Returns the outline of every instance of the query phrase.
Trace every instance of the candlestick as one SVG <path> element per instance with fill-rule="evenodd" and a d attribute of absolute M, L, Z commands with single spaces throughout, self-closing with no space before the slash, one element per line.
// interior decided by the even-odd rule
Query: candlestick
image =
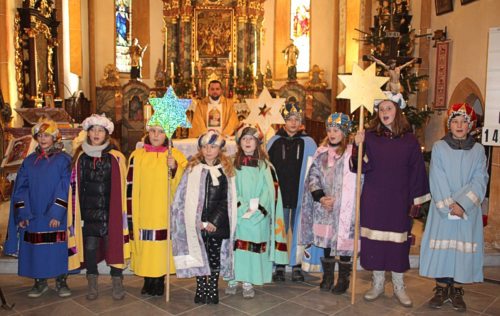
<path fill-rule="evenodd" d="M 174 64 L 172 61 L 170 64 L 170 73 L 172 78 L 175 76 L 174 71 Z"/>
<path fill-rule="evenodd" d="M 199 52 L 200 51 L 196 50 L 195 60 L 198 61 L 199 59 Z"/>
<path fill-rule="evenodd" d="M 229 52 L 229 62 L 232 62 L 232 52 Z"/>
<path fill-rule="evenodd" d="M 195 73 L 195 63 L 193 62 L 191 62 L 191 74 L 194 79 Z"/>
<path fill-rule="evenodd" d="M 256 61 L 253 65 L 253 72 L 255 78 L 257 75 L 257 64 Z"/>
<path fill-rule="evenodd" d="M 236 77 L 237 77 L 237 64 L 235 61 L 233 64 L 233 76 Z"/>

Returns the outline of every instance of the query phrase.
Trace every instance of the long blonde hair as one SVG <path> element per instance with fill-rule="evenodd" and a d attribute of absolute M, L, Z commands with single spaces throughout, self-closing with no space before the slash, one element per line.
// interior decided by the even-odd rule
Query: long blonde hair
<path fill-rule="evenodd" d="M 226 154 L 224 149 L 220 149 L 219 154 L 216 159 L 218 159 L 219 160 L 224 172 L 227 177 L 233 177 L 235 174 L 234 168 L 233 164 L 231 160 Z M 202 153 L 201 148 L 199 148 L 197 153 L 193 156 L 190 159 L 187 167 L 190 172 L 192 171 L 194 167 L 202 162 L 204 158 Z"/>

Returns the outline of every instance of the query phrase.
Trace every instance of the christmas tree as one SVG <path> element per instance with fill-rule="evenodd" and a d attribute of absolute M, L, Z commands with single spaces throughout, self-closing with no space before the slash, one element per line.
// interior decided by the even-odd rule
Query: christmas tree
<path fill-rule="evenodd" d="M 433 112 L 428 110 L 420 111 L 414 106 L 408 103 L 409 96 L 418 92 L 419 82 L 427 78 L 427 75 L 419 75 L 415 72 L 413 67 L 415 63 L 420 63 L 420 59 L 414 57 L 415 39 L 415 30 L 411 28 L 412 15 L 410 14 L 409 1 L 405 0 L 377 0 L 376 14 L 374 18 L 374 26 L 370 28 L 370 32 L 365 32 L 358 30 L 364 36 L 361 40 L 366 45 L 370 45 L 370 55 L 365 55 L 362 60 L 376 62 L 378 65 L 378 75 L 392 77 L 385 89 L 390 91 L 394 94 L 401 93 L 408 106 L 404 108 L 403 112 L 411 124 L 416 128 L 422 127 L 428 116 Z"/>

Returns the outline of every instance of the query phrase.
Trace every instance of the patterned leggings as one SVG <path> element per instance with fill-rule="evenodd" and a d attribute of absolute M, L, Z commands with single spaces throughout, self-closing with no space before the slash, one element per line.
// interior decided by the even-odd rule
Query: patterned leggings
<path fill-rule="evenodd" d="M 212 273 L 216 272 L 220 272 L 220 254 L 221 252 L 222 238 L 210 237 L 205 233 L 203 233 L 203 239 L 207 255 L 209 266 Z"/>

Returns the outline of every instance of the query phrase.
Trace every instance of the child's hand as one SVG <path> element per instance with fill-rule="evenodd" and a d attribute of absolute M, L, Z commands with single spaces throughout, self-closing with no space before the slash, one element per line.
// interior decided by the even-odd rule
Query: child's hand
<path fill-rule="evenodd" d="M 210 233 L 215 232 L 216 230 L 216 225 L 215 227 L 212 223 L 208 222 L 206 228 L 204 229 Z"/>
<path fill-rule="evenodd" d="M 356 145 L 358 145 L 362 142 L 364 142 L 365 136 L 365 132 L 364 130 L 362 131 L 357 131 L 357 132 L 354 138 L 355 140 Z"/>
<path fill-rule="evenodd" d="M 323 208 L 330 211 L 333 210 L 333 207 L 335 199 L 333 197 L 327 196 L 325 196 L 320 199 L 320 202 Z"/>
<path fill-rule="evenodd" d="M 60 222 L 58 220 L 54 219 L 52 219 L 49 223 L 49 227 L 54 228 L 56 228 L 60 226 Z"/>
<path fill-rule="evenodd" d="M 18 226 L 21 228 L 26 228 L 29 224 L 29 220 L 25 220 L 20 222 L 19 222 Z"/>
<path fill-rule="evenodd" d="M 175 158 L 172 156 L 168 156 L 167 159 L 167 164 L 170 169 L 175 169 L 177 164 Z"/>
<path fill-rule="evenodd" d="M 455 215 L 461 218 L 463 218 L 465 213 L 461 206 L 460 205 L 456 203 L 452 203 L 449 208 L 450 209 L 450 213 L 451 215 Z"/>

